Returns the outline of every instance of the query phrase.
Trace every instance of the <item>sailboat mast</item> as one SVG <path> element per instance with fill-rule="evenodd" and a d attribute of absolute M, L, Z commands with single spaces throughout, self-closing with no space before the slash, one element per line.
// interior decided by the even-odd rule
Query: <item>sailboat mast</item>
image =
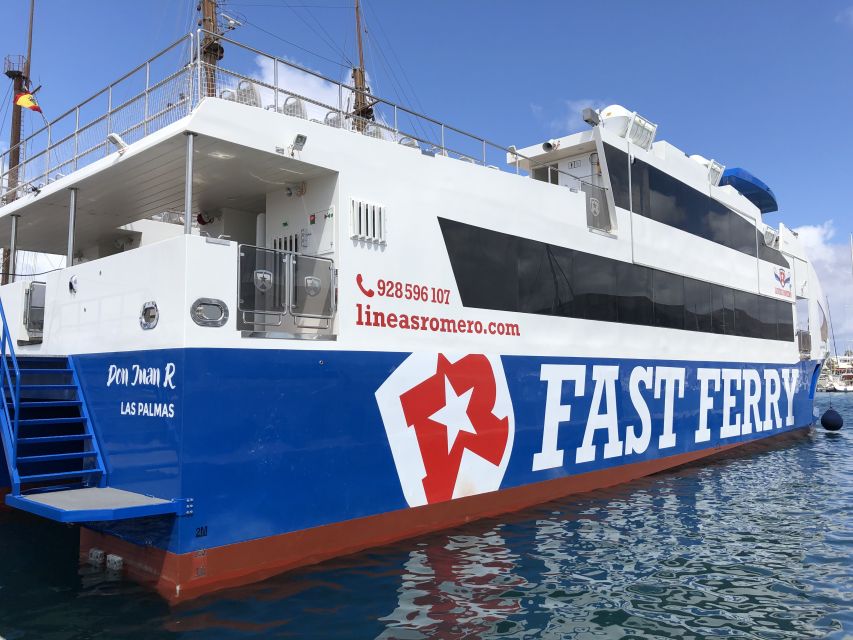
<path fill-rule="evenodd" d="M 15 103 L 15 98 L 30 86 L 30 76 L 34 11 L 35 0 L 30 0 L 28 37 L 26 58 L 17 60 L 12 56 L 6 56 L 5 75 L 11 79 L 13 83 L 9 153 L 8 158 L 8 178 L 6 186 L 6 202 L 12 202 L 17 196 L 17 188 L 19 180 L 20 146 L 22 135 L 22 112 L 23 108 Z M 10 274 L 14 268 L 10 259 L 10 248 L 3 247 L 3 251 L 1 284 L 5 285 L 10 282 Z"/>
<path fill-rule="evenodd" d="M 201 19 L 199 24 L 205 32 L 202 37 L 201 48 L 201 60 L 203 64 L 203 96 L 216 96 L 216 67 L 218 63 L 224 56 L 224 50 L 218 37 L 220 33 L 218 27 L 218 13 L 217 0 L 201 0 L 197 8 L 201 13 Z"/>
<path fill-rule="evenodd" d="M 357 36 L 358 56 L 359 66 L 353 69 L 352 74 L 355 90 L 353 110 L 354 122 L 357 131 L 362 132 L 366 126 L 367 121 L 373 119 L 373 110 L 371 105 L 368 100 L 368 88 L 366 84 L 362 36 L 360 1 L 355 0 L 355 16 Z"/>

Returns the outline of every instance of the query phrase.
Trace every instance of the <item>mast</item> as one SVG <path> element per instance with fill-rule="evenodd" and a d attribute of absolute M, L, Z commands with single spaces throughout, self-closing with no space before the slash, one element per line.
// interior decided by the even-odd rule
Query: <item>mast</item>
<path fill-rule="evenodd" d="M 368 96 L 369 89 L 366 85 L 363 50 L 360 5 L 360 0 L 355 0 L 355 15 L 357 36 L 358 56 L 359 66 L 352 69 L 352 77 L 354 82 L 355 92 L 353 109 L 352 113 L 356 130 L 361 132 L 365 129 L 367 121 L 374 120 L 373 104 L 369 103 Z"/>
<path fill-rule="evenodd" d="M 218 26 L 217 0 L 201 0 L 196 9 L 201 12 L 202 17 L 198 25 L 206 32 L 203 36 L 200 49 L 201 55 L 201 60 L 204 64 L 203 71 L 203 81 L 204 85 L 202 90 L 204 96 L 216 96 L 216 67 L 218 63 L 224 56 L 224 50 L 217 36 L 221 35 Z"/>
<path fill-rule="evenodd" d="M 22 135 L 22 107 L 14 103 L 15 97 L 30 87 L 30 75 L 34 10 L 35 0 L 30 0 L 30 5 L 27 50 L 26 57 L 16 56 L 6 56 L 5 75 L 11 79 L 13 83 L 9 154 L 8 159 L 8 178 L 6 188 L 6 202 L 12 202 L 17 196 L 20 159 L 20 146 Z M 4 246 L 3 251 L 1 284 L 8 284 L 13 265 L 10 264 L 10 249 Z"/>

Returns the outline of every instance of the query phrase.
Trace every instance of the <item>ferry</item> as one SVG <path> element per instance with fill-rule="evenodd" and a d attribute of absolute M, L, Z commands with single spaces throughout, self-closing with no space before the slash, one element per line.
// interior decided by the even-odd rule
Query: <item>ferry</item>
<path fill-rule="evenodd" d="M 1 484 L 8 507 L 79 527 L 81 559 L 120 570 L 176 602 L 349 553 L 646 476 L 750 443 L 806 430 L 812 425 L 815 388 L 827 350 L 826 302 L 817 275 L 794 230 L 763 221 L 778 205 L 771 189 L 748 171 L 684 152 L 660 138 L 652 120 L 620 105 L 584 111 L 585 129 L 523 147 L 500 145 L 369 93 L 360 67 L 351 85 L 253 48 L 206 24 L 10 148 L 0 159 L 0 240 L 11 256 L 0 293 L 2 328 Z M 65 255 L 64 266 L 41 274 L 15 274 L 18 251 Z"/>

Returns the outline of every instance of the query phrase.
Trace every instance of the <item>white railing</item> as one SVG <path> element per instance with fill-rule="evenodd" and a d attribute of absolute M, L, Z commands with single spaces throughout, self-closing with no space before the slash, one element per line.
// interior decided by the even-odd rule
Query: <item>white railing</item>
<path fill-rule="evenodd" d="M 201 30 L 182 38 L 83 102 L 69 110 L 23 140 L 17 147 L 20 160 L 12 167 L 13 148 L 0 155 L 0 206 L 104 157 L 116 149 L 106 136 L 116 132 L 128 145 L 190 114 L 203 98 L 216 97 L 311 120 L 417 149 L 424 153 L 448 157 L 494 169 L 505 167 L 508 159 L 530 160 L 516 151 L 444 123 L 372 94 L 364 95 L 376 114 L 374 120 L 358 118 L 351 114 L 356 88 L 289 61 L 225 38 Z M 212 38 L 227 45 L 226 57 L 216 68 L 203 62 L 202 46 Z M 588 183 L 583 178 L 559 171 L 579 183 Z M 509 171 L 521 173 L 516 161 Z"/>

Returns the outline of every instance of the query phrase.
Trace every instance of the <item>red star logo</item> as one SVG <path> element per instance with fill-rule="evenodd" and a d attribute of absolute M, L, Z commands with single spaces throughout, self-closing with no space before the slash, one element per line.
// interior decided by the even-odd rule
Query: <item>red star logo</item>
<path fill-rule="evenodd" d="M 415 430 L 426 473 L 422 483 L 428 503 L 450 500 L 453 495 L 464 451 L 468 450 L 494 465 L 500 465 L 509 440 L 509 421 L 507 417 L 497 418 L 493 413 L 496 397 L 496 384 L 492 368 L 486 355 L 469 355 L 453 363 L 439 353 L 435 374 L 401 395 L 400 400 L 407 425 Z"/>

